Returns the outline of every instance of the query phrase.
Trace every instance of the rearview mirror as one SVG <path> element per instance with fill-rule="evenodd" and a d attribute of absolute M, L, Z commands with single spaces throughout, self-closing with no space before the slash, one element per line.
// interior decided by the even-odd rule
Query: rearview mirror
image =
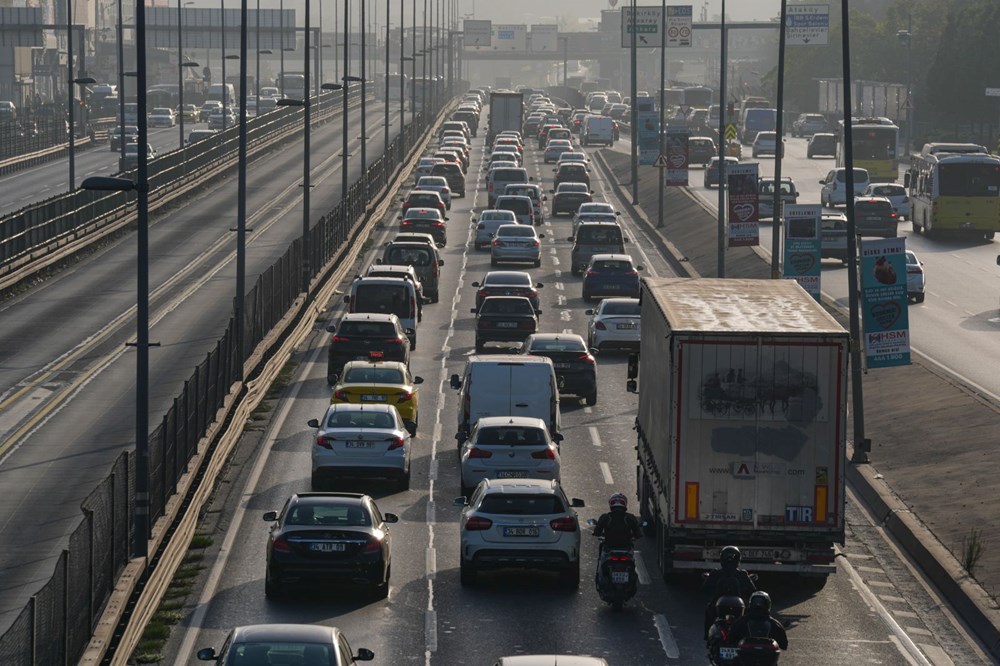
<path fill-rule="evenodd" d="M 477 314 L 477 309 L 475 308 L 470 308 L 470 313 L 475 314 Z"/>
<path fill-rule="evenodd" d="M 443 266 L 445 262 L 441 259 L 439 259 L 438 262 L 438 266 Z M 444 247 L 444 244 L 442 244 L 438 247 Z"/>
<path fill-rule="evenodd" d="M 472 282 L 471 285 L 472 286 L 477 288 L 481 286 L 479 282 L 477 280 L 476 282 Z"/>
<path fill-rule="evenodd" d="M 577 498 L 571 498 L 571 507 L 576 508 L 582 508 L 586 506 L 584 500 Z"/>
<path fill-rule="evenodd" d="M 631 354 L 628 356 L 627 367 L 627 375 L 628 379 L 633 379 L 637 378 L 639 371 L 639 354 Z"/>
<path fill-rule="evenodd" d="M 540 233 L 536 236 L 538 236 L 538 238 L 543 239 L 545 238 L 545 234 L 544 233 Z"/>
<path fill-rule="evenodd" d="M 325 328 L 326 332 L 328 332 L 332 333 L 336 331 L 336 325 L 334 324 L 328 324 Z"/>
<path fill-rule="evenodd" d="M 635 267 L 637 271 L 643 271 L 644 269 L 645 268 L 641 265 L 639 265 Z"/>
<path fill-rule="evenodd" d="M 549 192 L 555 194 L 555 189 L 550 189 Z"/>
<path fill-rule="evenodd" d="M 468 503 L 467 497 L 462 496 L 454 498 L 453 503 L 456 506 L 466 506 Z"/>
<path fill-rule="evenodd" d="M 389 523 L 398 523 L 399 519 L 397 515 L 393 513 L 386 512 L 383 516 L 384 522 Z"/>
<path fill-rule="evenodd" d="M 346 295 L 343 297 L 343 301 L 346 303 L 350 303 L 351 301 L 351 297 L 350 295 Z"/>
<path fill-rule="evenodd" d="M 540 282 L 539 282 L 535 284 L 535 288 L 539 289 L 544 287 L 544 284 Z"/>
<path fill-rule="evenodd" d="M 450 378 L 450 387 L 453 389 L 460 389 L 462 383 L 460 378 L 458 374 L 452 374 Z"/>
<path fill-rule="evenodd" d="M 588 309 L 584 311 L 586 315 L 591 315 L 591 317 L 594 313 L 594 310 L 592 309 Z"/>
<path fill-rule="evenodd" d="M 536 315 L 540 315 L 542 314 L 542 310 L 538 309 L 537 309 L 534 311 Z"/>
<path fill-rule="evenodd" d="M 197 659 L 201 661 L 213 661 L 217 660 L 217 656 L 215 652 L 214 648 L 209 647 L 201 649 L 197 653 Z"/>
<path fill-rule="evenodd" d="M 359 648 L 357 655 L 353 656 L 356 661 L 371 661 L 375 658 L 374 652 L 369 649 L 363 648 Z"/>
<path fill-rule="evenodd" d="M 413 384 L 416 385 L 421 384 L 425 381 L 424 380 L 421 376 L 415 376 L 413 379 Z"/>
<path fill-rule="evenodd" d="M 567 237 L 567 240 L 571 242 L 574 241 L 574 236 L 569 236 L 571 237 Z"/>
<path fill-rule="evenodd" d="M 551 435 L 551 439 L 556 442 L 561 442 L 564 440 L 564 436 L 559 433 L 555 433 Z"/>

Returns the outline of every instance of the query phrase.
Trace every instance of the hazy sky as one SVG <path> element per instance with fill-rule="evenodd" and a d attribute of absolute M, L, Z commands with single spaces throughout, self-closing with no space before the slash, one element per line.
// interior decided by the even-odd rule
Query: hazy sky
<path fill-rule="evenodd" d="M 500 2 L 484 0 L 459 0 L 459 15 L 474 13 L 476 18 L 508 23 L 527 23 L 544 22 L 543 17 L 553 18 L 558 17 L 599 18 L 602 10 L 613 8 L 608 0 L 504 0 Z M 766 19 L 776 15 L 780 8 L 780 0 L 727 0 L 727 18 L 747 20 L 754 19 Z M 722 0 L 691 0 L 696 21 L 701 16 L 702 7 L 706 8 L 710 19 L 720 11 Z M 660 5 L 656 0 L 636 0 L 639 6 Z M 619 0 L 614 7 L 619 10 L 624 2 L 629 4 L 629 0 Z M 677 0 L 671 0 L 668 5 L 686 4 Z"/>

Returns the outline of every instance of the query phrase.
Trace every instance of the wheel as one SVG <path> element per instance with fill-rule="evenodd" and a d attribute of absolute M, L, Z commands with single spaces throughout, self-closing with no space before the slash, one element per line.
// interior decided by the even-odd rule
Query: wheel
<path fill-rule="evenodd" d="M 592 406 L 596 405 L 597 401 L 597 394 L 596 390 L 591 394 L 587 395 L 585 399 L 587 406 Z"/>
<path fill-rule="evenodd" d="M 390 568 L 386 570 L 385 578 L 380 582 L 374 582 L 370 583 L 372 596 L 376 599 L 384 599 L 388 597 L 389 589 L 389 583 L 391 571 L 391 565 Z"/>
<path fill-rule="evenodd" d="M 477 573 L 473 564 L 471 563 L 467 563 L 463 558 L 460 562 L 460 581 L 463 586 L 468 586 L 473 585 L 476 581 Z"/>
<path fill-rule="evenodd" d="M 613 601 L 611 605 L 613 610 L 617 611 L 621 611 L 623 608 L 624 602 L 621 600 L 617 599 Z"/>
<path fill-rule="evenodd" d="M 534 266 L 535 268 L 539 268 L 541 266 L 541 262 L 540 259 L 534 262 Z"/>
<path fill-rule="evenodd" d="M 410 486 L 411 474 L 409 468 L 405 473 L 403 477 L 398 481 L 397 486 L 400 491 L 405 491 L 409 490 Z"/>
<path fill-rule="evenodd" d="M 477 338 L 475 342 L 475 350 L 478 354 L 484 351 L 484 343 Z"/>
<path fill-rule="evenodd" d="M 916 303 L 923 303 L 925 299 L 925 295 L 924 293 L 920 293 L 915 295 L 915 299 L 914 299 Z"/>
<path fill-rule="evenodd" d="M 582 299 L 587 303 L 591 303 L 592 299 L 591 295 L 587 292 L 583 292 Z"/>
<path fill-rule="evenodd" d="M 438 303 L 439 301 L 439 294 L 436 290 L 431 297 L 431 302 L 434 303 Z"/>
<path fill-rule="evenodd" d="M 314 471 L 311 476 L 311 491 L 320 491 L 323 485 L 322 481 L 318 474 L 317 475 Z"/>
<path fill-rule="evenodd" d="M 461 495 L 466 497 L 470 497 L 474 489 L 474 487 L 461 484 L 460 487 L 461 491 Z"/>
<path fill-rule="evenodd" d="M 494 258 L 491 255 L 491 266 L 494 267 L 498 266 L 498 261 Z"/>
<path fill-rule="evenodd" d="M 575 589 L 579 586 L 580 576 L 580 564 L 579 559 L 566 569 L 559 572 L 559 584 L 569 589 Z"/>
<path fill-rule="evenodd" d="M 270 572 L 269 570 L 265 576 L 265 595 L 268 600 L 279 600 L 284 596 L 283 591 L 278 585 L 272 582 Z"/>

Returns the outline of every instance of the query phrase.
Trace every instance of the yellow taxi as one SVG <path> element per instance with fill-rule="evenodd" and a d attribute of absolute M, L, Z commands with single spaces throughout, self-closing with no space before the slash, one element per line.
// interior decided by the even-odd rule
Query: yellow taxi
<path fill-rule="evenodd" d="M 411 374 L 406 363 L 394 361 L 381 361 L 376 358 L 371 360 L 356 360 L 347 362 L 340 374 L 336 376 L 331 403 L 363 403 L 386 404 L 395 406 L 411 435 L 415 435 L 418 423 L 418 392 L 416 385 L 423 383 L 423 378 Z"/>

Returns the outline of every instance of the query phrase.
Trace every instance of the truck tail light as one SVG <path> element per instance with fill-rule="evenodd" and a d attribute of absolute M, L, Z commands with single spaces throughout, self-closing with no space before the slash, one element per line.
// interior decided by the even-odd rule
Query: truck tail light
<path fill-rule="evenodd" d="M 699 517 L 699 482 L 687 482 L 685 485 L 685 520 L 697 520 Z"/>

